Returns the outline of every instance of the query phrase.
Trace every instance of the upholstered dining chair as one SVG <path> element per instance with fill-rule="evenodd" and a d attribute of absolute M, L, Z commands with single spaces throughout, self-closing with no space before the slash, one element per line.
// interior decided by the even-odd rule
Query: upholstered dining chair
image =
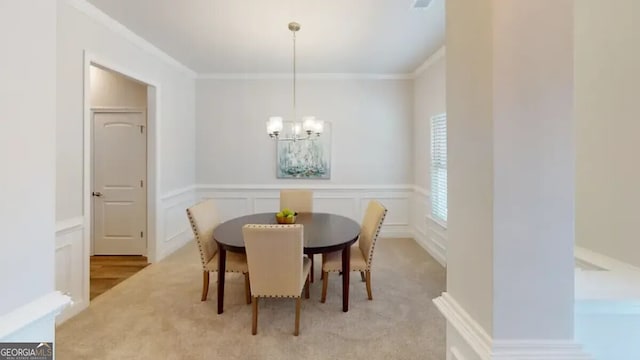
<path fill-rule="evenodd" d="M 219 223 L 218 217 L 214 202 L 211 198 L 210 199 L 200 202 L 186 210 L 192 229 L 195 238 L 198 245 L 203 271 L 203 284 L 201 301 L 206 301 L 209 287 L 209 278 L 210 272 L 217 272 L 219 257 L 217 244 L 213 237 L 213 232 L 215 228 Z M 243 254 L 232 252 L 227 252 L 226 259 L 226 272 L 239 273 L 244 274 L 245 284 L 245 295 L 247 304 L 251 303 L 249 277 L 246 256 Z"/>
<path fill-rule="evenodd" d="M 310 260 L 303 256 L 303 226 L 299 224 L 289 225 L 268 225 L 248 224 L 243 226 L 243 235 L 247 257 L 251 284 L 251 292 L 253 305 L 252 332 L 253 336 L 257 333 L 258 301 L 260 297 L 287 297 L 296 298 L 295 330 L 293 335 L 298 336 L 301 304 L 301 294 L 304 286 L 305 298 L 309 298 L 309 280 Z"/>
<path fill-rule="evenodd" d="M 366 284 L 368 299 L 372 301 L 371 278 L 371 267 L 374 249 L 381 227 L 387 212 L 387 210 L 379 201 L 371 200 L 368 205 L 361 225 L 361 229 L 358 242 L 351 247 L 350 252 L 350 271 L 360 271 L 362 279 Z M 340 272 L 342 269 L 342 253 L 339 251 L 326 254 L 323 257 L 322 271 L 323 273 L 323 285 L 321 299 L 322 304 L 326 301 L 326 296 L 328 284 L 328 274 L 331 272 Z"/>
<path fill-rule="evenodd" d="M 308 213 L 313 211 L 313 192 L 310 190 L 284 189 L 280 191 L 280 210 L 287 208 L 291 209 L 299 213 Z"/>
<path fill-rule="evenodd" d="M 313 191 L 301 189 L 282 189 L 280 192 L 280 210 L 287 208 L 299 213 L 308 213 L 313 212 Z M 314 266 L 313 255 L 309 255 L 309 259 L 311 260 L 310 280 L 313 284 L 314 278 Z"/>

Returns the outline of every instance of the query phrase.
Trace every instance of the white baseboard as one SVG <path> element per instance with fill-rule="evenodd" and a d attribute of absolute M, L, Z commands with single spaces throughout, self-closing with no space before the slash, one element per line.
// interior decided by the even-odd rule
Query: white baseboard
<path fill-rule="evenodd" d="M 439 297 L 433 300 L 435 304 L 449 323 L 464 341 L 466 346 L 472 349 L 481 360 L 592 360 L 594 359 L 583 351 L 580 345 L 571 340 L 525 339 L 502 340 L 498 339 L 492 339 L 482 326 L 473 319 L 459 304 L 451 295 L 445 292 Z M 462 355 L 458 352 L 456 358 L 462 359 Z M 454 351 L 453 347 L 450 352 Z"/>
<path fill-rule="evenodd" d="M 188 230 L 183 231 L 178 234 L 171 237 L 166 240 L 164 245 L 163 250 L 158 259 L 158 261 L 163 259 L 170 255 L 174 252 L 186 245 L 189 241 L 193 240 L 193 236 L 191 234 L 191 229 L 186 229 Z"/>
<path fill-rule="evenodd" d="M 60 325 L 78 314 L 89 306 L 89 302 L 83 299 L 84 300 L 78 301 L 79 302 L 74 301 L 59 314 L 56 318 L 56 325 Z"/>
<path fill-rule="evenodd" d="M 439 263 L 444 267 L 446 267 L 446 249 L 433 241 L 430 240 L 426 234 L 424 234 L 419 230 L 415 229 L 412 233 L 412 236 L 418 244 L 432 256 Z"/>

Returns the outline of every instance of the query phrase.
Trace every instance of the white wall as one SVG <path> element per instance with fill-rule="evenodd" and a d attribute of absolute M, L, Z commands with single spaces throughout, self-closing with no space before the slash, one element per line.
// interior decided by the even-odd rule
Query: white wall
<path fill-rule="evenodd" d="M 222 220 L 255 212 L 278 211 L 278 189 L 286 187 L 306 187 L 314 190 L 314 210 L 341 214 L 359 222 L 367 202 L 372 199 L 379 199 L 390 211 L 383 230 L 385 236 L 408 237 L 412 235 L 409 216 L 413 191 L 411 163 L 412 80 L 337 79 L 298 79 L 297 92 L 299 115 L 311 114 L 332 124 L 332 139 L 331 180 L 276 180 L 275 143 L 266 134 L 265 121 L 274 113 L 291 120 L 292 104 L 292 79 L 201 79 L 197 81 L 196 100 L 197 125 L 196 129 L 198 198 L 216 198 Z"/>
<path fill-rule="evenodd" d="M 448 128 L 448 177 L 447 290 L 487 333 L 492 334 L 493 294 L 493 212 L 492 208 L 493 188 L 493 116 L 491 104 L 492 100 L 492 0 L 470 2 L 452 1 L 447 2 L 446 79 L 447 122 Z"/>
<path fill-rule="evenodd" d="M 640 91 L 640 25 L 636 16 L 640 13 L 640 2 L 633 0 L 619 0 L 608 2 L 589 0 L 576 1 L 576 28 L 575 37 L 576 77 L 577 155 L 576 242 L 581 246 L 640 267 L 640 246 L 638 226 L 640 214 L 640 165 L 638 161 L 640 125 L 640 109 L 637 104 Z"/>
<path fill-rule="evenodd" d="M 88 235 L 82 225 L 89 221 L 83 217 L 83 138 L 85 54 L 119 72 L 153 85 L 151 93 L 157 95 L 158 113 L 154 116 L 153 108 L 149 110 L 150 119 L 155 118 L 156 124 L 150 124 L 150 137 L 155 135 L 156 168 L 157 176 L 156 190 L 159 201 L 150 196 L 149 202 L 157 206 L 156 218 L 157 228 L 149 229 L 149 241 L 156 242 L 148 247 L 154 252 L 148 255 L 157 261 L 190 240 L 188 221 L 184 212 L 185 205 L 193 202 L 193 185 L 195 181 L 195 89 L 194 74 L 83 0 L 57 0 L 57 90 L 56 205 L 57 234 L 56 239 L 56 288 L 71 292 L 76 304 L 60 318 L 64 319 L 88 304 L 88 279 L 78 279 L 78 273 L 88 276 Z"/>
<path fill-rule="evenodd" d="M 446 262 L 446 228 L 431 219 L 430 184 L 431 145 L 430 141 L 431 131 L 431 118 L 436 115 L 446 113 L 446 64 L 444 46 L 424 62 L 423 69 L 414 80 L 413 89 L 413 160 L 413 183 L 417 186 L 412 205 L 411 218 L 414 231 L 414 238 L 437 260 L 444 266 Z"/>
<path fill-rule="evenodd" d="M 292 83 L 290 79 L 232 80 L 201 79 L 197 81 L 197 99 L 196 104 L 197 184 L 276 184 L 284 186 L 288 184 L 332 185 L 360 184 L 364 185 L 381 184 L 395 185 L 412 183 L 411 156 L 412 86 L 411 80 L 358 80 L 352 79 L 334 80 L 330 79 L 298 80 L 297 95 L 299 116 L 309 114 L 330 122 L 332 127 L 332 150 L 331 179 L 307 181 L 276 179 L 275 144 L 266 134 L 265 122 L 270 115 L 279 114 L 291 120 L 292 106 Z"/>
<path fill-rule="evenodd" d="M 429 66 L 414 79 L 413 95 L 414 101 L 413 107 L 414 111 L 413 132 L 413 168 L 414 172 L 413 177 L 413 181 L 415 185 L 429 191 L 430 187 L 430 160 L 431 150 L 430 146 L 431 126 L 431 118 L 436 115 L 446 113 L 446 61 L 444 55 L 444 48 L 427 60 Z"/>
<path fill-rule="evenodd" d="M 5 331 L 14 324 L 7 324 L 4 316 L 13 313 L 20 306 L 45 297 L 54 291 L 54 278 L 52 272 L 54 265 L 55 199 L 55 155 L 56 63 L 56 7 L 54 2 L 30 0 L 26 1 L 0 1 L 0 42 L 3 48 L 0 59 L 0 155 L 2 174 L 0 178 L 0 277 L 0 323 Z M 13 341 L 53 341 L 53 318 L 46 318 L 7 338 Z"/>
<path fill-rule="evenodd" d="M 95 107 L 136 108 L 147 108 L 147 85 L 128 78 L 116 72 L 108 70 L 92 65 L 90 67 L 90 106 Z"/>
<path fill-rule="evenodd" d="M 57 48 L 58 69 L 57 194 L 57 220 L 63 220 L 82 215 L 82 153 L 83 81 L 84 69 L 83 54 L 85 50 L 129 70 L 132 74 L 157 83 L 160 90 L 160 118 L 159 123 L 160 145 L 158 157 L 160 161 L 159 192 L 163 194 L 192 185 L 195 177 L 194 142 L 194 80 L 188 75 L 154 55 L 143 50 L 125 37 L 115 32 L 71 5 L 72 1 L 58 0 L 58 15 Z"/>
<path fill-rule="evenodd" d="M 447 342 L 448 352 L 460 351 L 458 358 L 477 359 L 587 359 L 573 339 L 574 283 L 574 189 L 573 52 L 573 1 L 507 2 L 492 0 L 469 2 L 447 1 L 447 85 L 449 197 L 447 263 L 447 292 L 435 302 L 447 319 L 448 335 L 455 329 L 459 336 L 449 336 Z M 468 353 L 471 346 L 475 354 Z"/>

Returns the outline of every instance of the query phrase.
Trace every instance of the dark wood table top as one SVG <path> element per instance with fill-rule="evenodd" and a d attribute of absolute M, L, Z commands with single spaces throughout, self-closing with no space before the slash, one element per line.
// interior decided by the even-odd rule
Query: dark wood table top
<path fill-rule="evenodd" d="M 340 250 L 356 241 L 360 231 L 360 225 L 355 221 L 339 214 L 315 213 L 299 213 L 296 217 L 296 224 L 302 224 L 304 228 L 304 254 L 310 254 L 325 253 Z M 277 224 L 274 213 L 260 213 L 238 217 L 220 224 L 214 231 L 213 236 L 218 244 L 227 251 L 238 252 L 246 252 L 241 228 L 246 224 Z"/>

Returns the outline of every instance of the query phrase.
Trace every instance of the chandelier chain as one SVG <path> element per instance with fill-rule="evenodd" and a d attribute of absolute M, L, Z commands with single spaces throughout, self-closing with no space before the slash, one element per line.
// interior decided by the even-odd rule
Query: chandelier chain
<path fill-rule="evenodd" d="M 293 113 L 293 118 L 294 122 L 297 118 L 296 99 L 296 32 L 292 30 L 293 36 Z"/>

